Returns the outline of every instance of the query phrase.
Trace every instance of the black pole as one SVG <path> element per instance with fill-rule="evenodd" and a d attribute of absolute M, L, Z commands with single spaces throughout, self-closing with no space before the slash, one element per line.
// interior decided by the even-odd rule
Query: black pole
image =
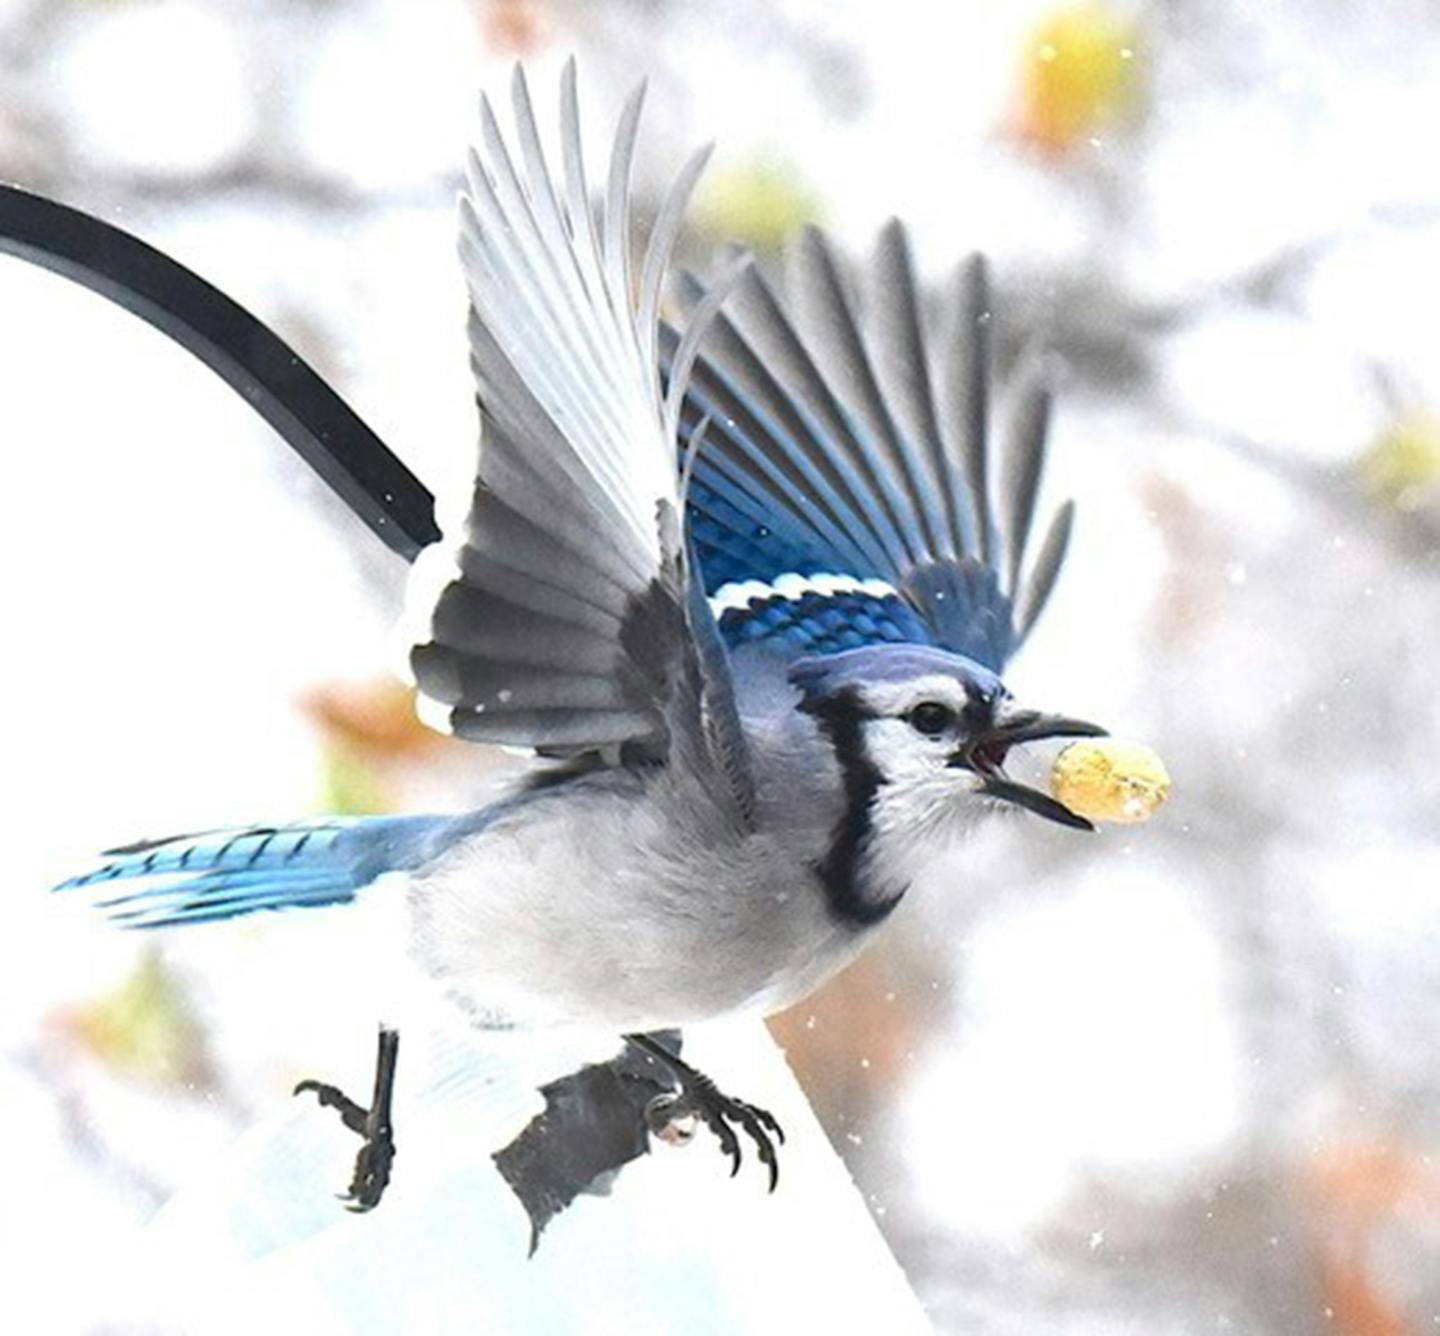
<path fill-rule="evenodd" d="M 169 336 L 221 377 L 255 409 L 383 542 L 407 561 L 439 537 L 431 493 L 326 382 L 281 338 L 220 290 L 140 239 L 93 216 L 0 182 L 0 253 L 16 256 L 72 280 L 113 301 Z"/>

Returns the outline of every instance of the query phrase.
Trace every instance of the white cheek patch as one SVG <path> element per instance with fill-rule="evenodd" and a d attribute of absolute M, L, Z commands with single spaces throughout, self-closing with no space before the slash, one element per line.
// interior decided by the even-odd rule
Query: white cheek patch
<path fill-rule="evenodd" d="M 970 771 L 948 765 L 954 746 L 953 737 L 930 738 L 916 733 L 905 720 L 888 718 L 867 722 L 865 736 L 866 753 L 884 778 L 877 795 L 873 815 L 876 838 L 903 844 L 908 840 L 923 841 L 933 835 L 969 825 L 977 811 L 972 800 L 980 779 Z M 898 857 L 898 850 L 891 848 L 890 854 Z"/>
<path fill-rule="evenodd" d="M 744 611 L 754 603 L 778 597 L 790 601 L 798 601 L 810 593 L 829 598 L 844 594 L 861 594 L 878 599 L 896 596 L 898 592 L 891 584 L 877 578 L 861 579 L 852 576 L 820 573 L 810 576 L 787 572 L 769 583 L 757 579 L 727 583 L 719 588 L 708 600 L 716 618 L 728 611 Z"/>
<path fill-rule="evenodd" d="M 903 719 L 885 718 L 866 722 L 865 747 L 867 755 L 888 782 L 895 783 L 946 771 L 948 758 L 953 748 L 953 740 L 944 736 L 930 737 L 919 734 Z"/>
<path fill-rule="evenodd" d="M 872 832 L 870 850 L 877 865 L 888 867 L 905 880 L 917 875 L 948 849 L 954 839 L 968 830 L 984 815 L 988 803 L 976 794 L 978 778 L 967 771 L 946 768 L 942 762 L 880 786 L 871 812 Z"/>

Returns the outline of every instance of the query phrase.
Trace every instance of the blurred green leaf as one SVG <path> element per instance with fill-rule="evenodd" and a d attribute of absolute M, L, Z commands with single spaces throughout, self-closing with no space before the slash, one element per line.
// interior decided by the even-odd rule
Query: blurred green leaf
<path fill-rule="evenodd" d="M 1380 437 L 1361 457 L 1357 467 L 1362 481 L 1372 498 L 1384 505 L 1401 510 L 1414 510 L 1440 492 L 1440 418 L 1417 416 L 1398 423 Z"/>
<path fill-rule="evenodd" d="M 764 157 L 741 165 L 718 168 L 707 177 L 695 205 L 696 228 L 717 238 L 739 241 L 759 251 L 778 252 L 793 233 L 808 223 L 819 221 L 824 214 L 820 195 L 791 164 Z"/>
<path fill-rule="evenodd" d="M 194 1016 L 186 989 L 165 962 L 158 949 L 145 950 L 134 970 L 115 988 L 69 1014 L 67 1027 L 88 1049 L 116 1072 L 152 1084 L 166 1086 L 208 1084 L 209 1068 L 202 1028 Z"/>

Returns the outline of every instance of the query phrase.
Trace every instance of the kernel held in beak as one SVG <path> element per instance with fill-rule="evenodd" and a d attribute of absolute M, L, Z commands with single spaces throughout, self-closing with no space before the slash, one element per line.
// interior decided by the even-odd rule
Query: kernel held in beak
<path fill-rule="evenodd" d="M 1147 821 L 1168 797 L 1171 780 L 1157 752 L 1145 745 L 1106 737 L 1080 740 L 1065 748 L 1055 759 L 1050 776 L 1051 792 L 1055 798 L 1076 813 L 1098 822 L 1135 823 Z"/>

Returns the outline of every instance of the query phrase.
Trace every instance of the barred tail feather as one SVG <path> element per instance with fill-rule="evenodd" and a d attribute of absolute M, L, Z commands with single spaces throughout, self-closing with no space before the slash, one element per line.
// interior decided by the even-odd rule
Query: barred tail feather
<path fill-rule="evenodd" d="M 283 825 L 225 829 L 139 842 L 107 851 L 101 866 L 56 885 L 56 891 L 87 893 L 93 905 L 120 927 L 147 928 L 215 921 L 262 910 L 333 905 L 352 900 L 358 891 L 384 873 L 416 867 L 437 846 L 438 831 L 453 824 L 453 818 L 429 816 L 399 817 L 329 817 Z"/>

